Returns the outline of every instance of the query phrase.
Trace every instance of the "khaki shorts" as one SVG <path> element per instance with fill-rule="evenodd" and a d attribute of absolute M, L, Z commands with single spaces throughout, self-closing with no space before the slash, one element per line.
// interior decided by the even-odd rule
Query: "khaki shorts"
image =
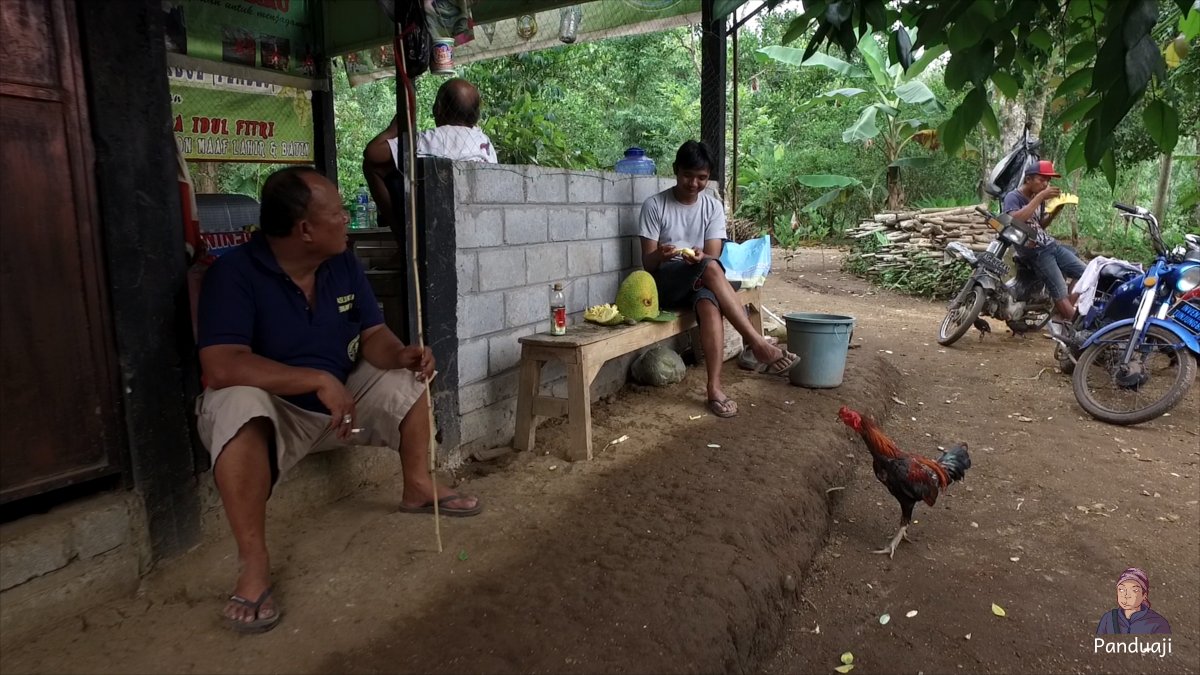
<path fill-rule="evenodd" d="M 304 409 L 256 387 L 236 386 L 215 390 L 207 388 L 197 400 L 198 430 L 201 440 L 209 451 L 214 469 L 222 450 L 249 420 L 261 417 L 268 418 L 274 426 L 278 479 L 308 454 L 353 445 L 387 446 L 399 450 L 399 423 L 425 391 L 425 385 L 417 380 L 414 372 L 406 369 L 380 370 L 363 361 L 349 375 L 346 386 L 356 402 L 354 427 L 363 429 L 346 441 L 339 439 L 330 427 L 330 415 Z"/>

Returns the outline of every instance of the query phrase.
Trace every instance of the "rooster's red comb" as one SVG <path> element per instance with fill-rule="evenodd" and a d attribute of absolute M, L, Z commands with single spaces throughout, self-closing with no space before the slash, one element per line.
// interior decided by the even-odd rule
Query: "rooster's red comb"
<path fill-rule="evenodd" d="M 856 430 L 860 428 L 862 421 L 861 415 L 857 412 L 851 409 L 846 406 L 842 406 L 839 410 L 838 415 L 842 422 L 848 426 Z"/>

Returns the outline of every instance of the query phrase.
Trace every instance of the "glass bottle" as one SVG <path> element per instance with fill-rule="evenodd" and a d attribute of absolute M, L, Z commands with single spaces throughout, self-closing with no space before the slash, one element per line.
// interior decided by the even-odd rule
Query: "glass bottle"
<path fill-rule="evenodd" d="M 550 295 L 550 335 L 565 335 L 567 320 L 567 314 L 565 304 L 565 297 L 563 291 L 562 282 L 557 282 L 552 287 L 552 291 Z"/>

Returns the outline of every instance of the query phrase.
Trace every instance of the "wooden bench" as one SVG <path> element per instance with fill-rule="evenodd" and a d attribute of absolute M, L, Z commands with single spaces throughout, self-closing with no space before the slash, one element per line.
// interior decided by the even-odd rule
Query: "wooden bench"
<path fill-rule="evenodd" d="M 519 338 L 522 347 L 514 445 L 517 450 L 534 450 L 536 428 L 540 418 L 568 415 L 570 446 L 567 457 L 572 460 L 593 458 L 590 386 L 601 367 L 609 360 L 682 333 L 697 325 L 694 313 L 686 310 L 674 321 L 662 323 L 644 321 L 631 326 L 607 327 L 586 322 L 569 327 L 566 335 L 556 336 L 544 333 Z M 540 395 L 542 366 L 554 359 L 565 364 L 567 373 L 567 398 Z M 749 318 L 758 333 L 762 335 L 761 287 L 739 290 L 737 294 L 741 305 L 749 305 Z"/>

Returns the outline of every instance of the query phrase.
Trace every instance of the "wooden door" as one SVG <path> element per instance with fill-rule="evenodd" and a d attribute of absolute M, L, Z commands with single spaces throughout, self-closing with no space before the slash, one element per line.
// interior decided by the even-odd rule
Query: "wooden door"
<path fill-rule="evenodd" d="M 0 223 L 0 344 L 3 370 L 0 387 L 0 503 L 121 471 L 120 430 L 116 409 L 115 353 L 106 297 L 94 187 L 91 174 L 92 156 L 73 0 L 0 0 Z"/>

